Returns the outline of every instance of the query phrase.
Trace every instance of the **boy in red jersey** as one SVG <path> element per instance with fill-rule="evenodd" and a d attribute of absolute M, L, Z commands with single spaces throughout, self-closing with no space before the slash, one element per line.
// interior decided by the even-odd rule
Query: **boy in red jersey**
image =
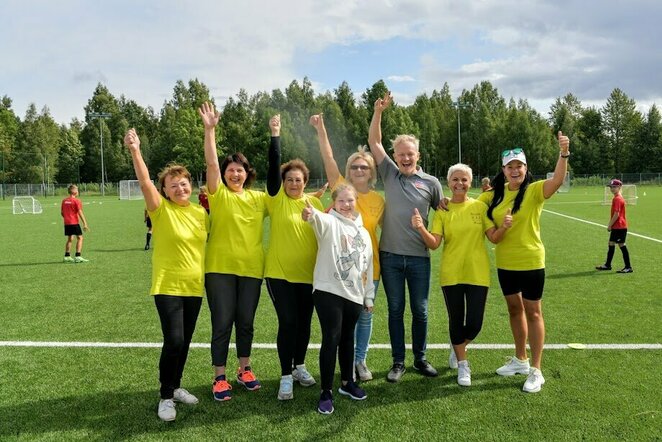
<path fill-rule="evenodd" d="M 633 273 L 629 257 L 629 253 L 626 246 L 625 241 L 627 234 L 627 222 L 625 212 L 625 208 L 626 204 L 624 199 L 621 194 L 622 182 L 617 179 L 612 179 L 608 186 L 614 196 L 612 201 L 611 210 L 611 217 L 607 229 L 610 233 L 607 258 L 605 264 L 596 267 L 597 270 L 611 270 L 611 263 L 615 250 L 615 245 L 618 244 L 623 256 L 625 267 L 617 272 L 620 273 Z"/>
<path fill-rule="evenodd" d="M 69 197 L 63 199 L 61 206 L 61 214 L 64 220 L 64 233 L 67 238 L 65 245 L 65 250 L 64 263 L 80 263 L 89 261 L 81 256 L 83 241 L 82 231 L 79 222 L 79 216 L 83 223 L 83 230 L 89 231 L 88 225 L 82 209 L 82 202 L 77 198 L 78 194 L 78 190 L 77 186 L 72 184 L 68 188 Z M 75 258 L 71 258 L 70 254 L 73 236 L 77 237 Z"/>

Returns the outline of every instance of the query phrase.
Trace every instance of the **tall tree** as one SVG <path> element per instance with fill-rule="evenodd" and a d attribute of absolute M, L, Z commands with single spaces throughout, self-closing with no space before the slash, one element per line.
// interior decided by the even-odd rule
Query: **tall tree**
<path fill-rule="evenodd" d="M 650 109 L 643 123 L 640 127 L 635 136 L 635 144 L 630 156 L 631 163 L 628 168 L 630 171 L 645 172 L 654 172 L 662 170 L 662 125 L 660 112 L 655 104 Z"/>
<path fill-rule="evenodd" d="M 617 88 L 612 91 L 606 103 L 602 109 L 603 127 L 607 144 L 607 154 L 609 159 L 613 161 L 615 173 L 627 172 L 627 166 L 631 163 L 630 159 L 635 142 L 635 135 L 641 120 L 641 116 L 636 110 L 636 105 L 633 99 L 630 98 L 621 90 Z"/>
<path fill-rule="evenodd" d="M 20 125 L 20 120 L 11 108 L 12 104 L 12 99 L 5 95 L 0 101 L 0 183 L 12 182 L 12 175 L 9 168 L 12 151 L 15 149 Z"/>
<path fill-rule="evenodd" d="M 65 125 L 60 126 L 60 142 L 58 152 L 58 172 L 55 178 L 58 183 L 80 183 L 80 167 L 83 163 L 84 153 L 84 147 L 80 141 L 79 136 L 83 128 L 83 124 L 77 120 L 73 120 L 68 129 Z"/>

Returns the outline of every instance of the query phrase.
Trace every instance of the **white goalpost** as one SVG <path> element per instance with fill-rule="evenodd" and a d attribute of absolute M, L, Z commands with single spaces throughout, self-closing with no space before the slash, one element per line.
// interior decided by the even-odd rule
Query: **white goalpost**
<path fill-rule="evenodd" d="M 43 210 L 40 202 L 31 196 L 15 196 L 12 201 L 12 211 L 14 215 L 27 213 L 30 214 L 41 214 Z"/>
<path fill-rule="evenodd" d="M 621 195 L 625 200 L 627 205 L 636 205 L 638 197 L 637 194 L 637 186 L 633 184 L 623 184 L 621 187 Z M 610 187 L 604 187 L 604 193 L 602 205 L 611 205 L 613 195 L 611 192 Z"/>
<path fill-rule="evenodd" d="M 121 180 L 119 183 L 119 200 L 133 200 L 142 199 L 143 197 L 138 180 Z"/>

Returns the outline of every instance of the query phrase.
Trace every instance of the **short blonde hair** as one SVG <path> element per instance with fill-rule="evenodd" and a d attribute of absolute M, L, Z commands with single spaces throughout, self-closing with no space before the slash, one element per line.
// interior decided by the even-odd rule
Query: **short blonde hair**
<path fill-rule="evenodd" d="M 472 182 L 473 180 L 473 175 L 472 170 L 468 165 L 461 163 L 457 163 L 457 164 L 450 166 L 447 175 L 447 181 L 450 185 L 450 180 L 452 175 L 456 172 L 461 171 L 467 173 L 469 176 L 469 181 Z"/>
<path fill-rule="evenodd" d="M 371 173 L 371 177 L 369 182 L 370 186 L 374 188 L 377 180 L 377 170 L 374 158 L 371 153 L 366 150 L 367 146 L 358 146 L 357 152 L 350 155 L 347 160 L 346 164 L 345 177 L 349 182 L 351 174 L 350 176 L 351 165 L 358 159 L 362 159 L 367 162 L 370 168 Z"/>
<path fill-rule="evenodd" d="M 392 145 L 394 150 L 401 144 L 406 142 L 410 142 L 414 144 L 416 150 L 419 150 L 419 145 L 420 141 L 414 135 L 403 134 L 396 136 L 396 138 L 392 141 Z"/>
<path fill-rule="evenodd" d="M 332 192 L 331 196 L 334 203 L 338 195 L 342 192 L 346 190 L 348 190 L 353 193 L 354 197 L 357 198 L 358 196 L 357 192 L 353 185 L 349 184 L 351 183 L 344 182 L 336 186 Z"/>
<path fill-rule="evenodd" d="M 185 166 L 180 165 L 173 163 L 169 163 L 158 175 L 159 191 L 163 197 L 167 198 L 164 188 L 165 188 L 165 180 L 167 176 L 174 177 L 183 177 L 187 179 L 191 183 L 192 179 L 190 173 Z"/>

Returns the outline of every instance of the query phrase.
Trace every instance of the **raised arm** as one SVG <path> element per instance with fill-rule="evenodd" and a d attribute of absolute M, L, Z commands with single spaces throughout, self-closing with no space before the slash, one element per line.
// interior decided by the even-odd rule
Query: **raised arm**
<path fill-rule="evenodd" d="M 149 174 L 147 167 L 142 157 L 140 150 L 140 140 L 134 128 L 131 128 L 126 134 L 124 138 L 124 143 L 131 153 L 135 172 L 141 188 L 145 200 L 147 211 L 155 211 L 159 206 L 161 202 L 161 195 L 151 180 Z"/>
<path fill-rule="evenodd" d="M 387 155 L 382 143 L 381 125 L 382 113 L 392 102 L 392 98 L 390 92 L 386 92 L 382 98 L 379 98 L 375 101 L 373 115 L 370 125 L 369 132 L 369 145 L 373 156 L 378 166 L 385 159 Z"/>
<path fill-rule="evenodd" d="M 441 243 L 442 237 L 439 235 L 430 233 L 425 226 L 425 224 L 417 208 L 415 208 L 411 219 L 411 224 L 414 229 L 418 231 L 426 246 L 427 247 L 432 250 L 436 250 Z"/>
<path fill-rule="evenodd" d="M 204 147 L 206 166 L 206 178 L 208 191 L 212 194 L 216 193 L 220 182 L 220 169 L 218 159 L 218 154 L 216 149 L 215 128 L 219 122 L 220 114 L 211 103 L 206 102 L 197 110 L 204 125 Z"/>
<path fill-rule="evenodd" d="M 328 138 L 323 119 L 323 114 L 321 114 L 311 116 L 309 120 L 310 125 L 314 127 L 317 132 L 320 152 L 324 165 L 328 183 L 333 190 L 341 174 L 337 164 L 333 156 L 332 148 Z"/>
<path fill-rule="evenodd" d="M 280 114 L 274 116 L 269 120 L 269 125 L 271 133 L 271 139 L 268 154 L 267 188 L 269 196 L 275 196 L 279 191 L 282 181 L 280 173 L 280 164 L 281 160 L 280 153 L 280 131 L 281 127 L 280 122 Z"/>
<path fill-rule="evenodd" d="M 559 155 L 553 177 L 546 180 L 543 185 L 543 192 L 545 199 L 550 198 L 560 188 L 564 181 L 567 172 L 568 160 L 570 155 L 569 150 L 570 141 L 568 137 L 563 135 L 561 131 L 558 132 Z"/>

